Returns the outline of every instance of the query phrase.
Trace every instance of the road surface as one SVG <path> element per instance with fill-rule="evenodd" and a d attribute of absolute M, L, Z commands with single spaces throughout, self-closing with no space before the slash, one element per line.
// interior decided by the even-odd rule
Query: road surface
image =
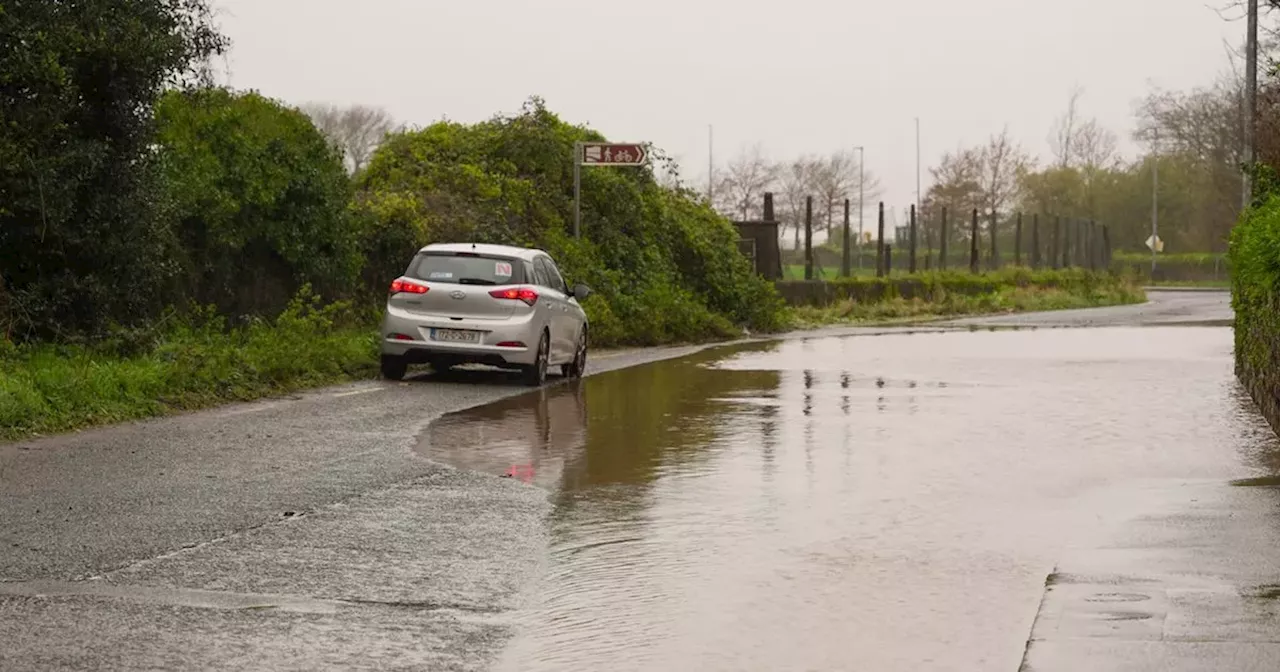
<path fill-rule="evenodd" d="M 457 669 L 1253 670 L 1276 669 L 1280 529 L 1273 524 L 1280 446 L 1231 379 L 1230 329 L 1212 326 L 1231 314 L 1224 294 L 1159 293 L 1146 306 L 959 322 L 948 330 L 836 330 L 725 347 L 636 351 L 594 361 L 589 379 L 527 394 L 506 378 L 469 373 L 390 384 L 374 382 L 0 448 L 0 669 Z M 969 331 L 974 326 L 1105 326 L 1095 329 Z"/>
<path fill-rule="evenodd" d="M 1154 326 L 1230 326 L 1233 320 L 1229 291 L 1150 289 L 1147 292 L 1150 302 L 1136 306 L 1124 306 L 967 318 L 955 321 L 948 324 L 971 326 L 1054 327 Z"/>

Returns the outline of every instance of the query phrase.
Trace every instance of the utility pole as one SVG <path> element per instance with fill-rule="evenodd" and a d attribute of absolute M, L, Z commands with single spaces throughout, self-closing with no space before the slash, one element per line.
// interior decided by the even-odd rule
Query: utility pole
<path fill-rule="evenodd" d="M 865 165 L 865 146 L 860 146 L 856 148 L 859 153 L 859 194 L 858 201 L 859 223 L 857 247 L 858 255 L 858 267 L 861 271 L 863 265 L 862 256 L 862 248 L 864 235 L 863 230 L 864 223 L 863 216 Z"/>
<path fill-rule="evenodd" d="M 920 210 L 920 118 L 916 115 L 915 122 L 915 210 Z"/>
<path fill-rule="evenodd" d="M 581 237 L 581 169 L 584 150 L 583 142 L 575 142 L 574 154 L 574 215 L 573 234 L 575 238 Z"/>
<path fill-rule="evenodd" d="M 709 167 L 708 180 L 708 201 L 714 208 L 714 163 L 713 126 L 708 124 L 708 142 L 709 156 L 708 163 Z"/>
<path fill-rule="evenodd" d="M 1257 0 L 1248 0 L 1248 9 L 1246 59 L 1246 105 L 1244 162 L 1246 171 L 1242 177 L 1243 191 L 1243 199 L 1242 208 L 1248 208 L 1252 201 L 1252 182 L 1250 173 L 1256 161 L 1257 80 L 1258 36 L 1259 4 Z"/>

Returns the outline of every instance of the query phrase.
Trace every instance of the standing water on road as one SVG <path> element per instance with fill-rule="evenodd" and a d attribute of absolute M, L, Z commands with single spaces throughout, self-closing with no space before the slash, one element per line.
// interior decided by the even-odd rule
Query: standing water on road
<path fill-rule="evenodd" d="M 1067 550 L 1104 546 L 1127 521 L 1165 507 L 1186 479 L 1228 480 L 1276 474 L 1275 442 L 1241 395 L 1231 376 L 1231 331 L 1219 328 L 1112 329 L 923 333 L 861 338 L 822 338 L 727 347 L 686 358 L 586 378 L 439 420 L 420 448 L 430 459 L 528 482 L 553 493 L 544 571 L 529 587 L 516 636 L 501 656 L 500 669 L 1016 670 L 1050 575 Z"/>

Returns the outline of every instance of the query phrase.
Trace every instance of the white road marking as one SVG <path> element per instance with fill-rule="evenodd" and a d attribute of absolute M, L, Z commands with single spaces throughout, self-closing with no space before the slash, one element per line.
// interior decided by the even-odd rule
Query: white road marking
<path fill-rule="evenodd" d="M 332 396 L 335 398 L 339 398 L 348 397 L 371 393 L 381 391 L 382 388 L 370 388 L 366 389 L 337 393 Z"/>

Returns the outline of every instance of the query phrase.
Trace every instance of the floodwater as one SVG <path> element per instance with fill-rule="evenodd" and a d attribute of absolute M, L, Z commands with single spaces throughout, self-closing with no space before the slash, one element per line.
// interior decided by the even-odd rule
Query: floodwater
<path fill-rule="evenodd" d="M 433 460 L 521 480 L 548 491 L 555 506 L 547 524 L 543 573 L 526 588 L 515 637 L 501 653 L 500 670 L 1017 670 L 1049 576 L 1064 553 L 1105 546 L 1120 525 L 1168 505 L 1170 489 L 1190 479 L 1228 482 L 1271 477 L 1280 471 L 1275 441 L 1231 377 L 1231 329 L 1166 327 L 931 333 L 786 341 L 719 348 L 689 358 L 603 374 L 441 419 L 431 427 L 421 450 Z"/>

